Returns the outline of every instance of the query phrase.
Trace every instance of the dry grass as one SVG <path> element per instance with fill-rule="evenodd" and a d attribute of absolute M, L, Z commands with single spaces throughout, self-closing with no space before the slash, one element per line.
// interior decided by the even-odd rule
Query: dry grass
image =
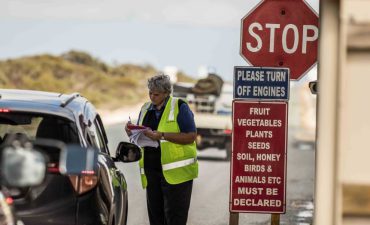
<path fill-rule="evenodd" d="M 4 61 L 0 61 L 0 84 L 2 88 L 10 88 L 48 91 L 66 93 L 78 92 L 89 99 L 95 105 L 100 108 L 115 109 L 125 106 L 137 104 L 147 98 L 146 83 L 147 78 L 159 72 L 155 68 L 149 65 L 141 65 L 123 64 L 114 66 L 110 66 L 84 52 L 70 51 L 60 56 L 44 55 L 40 55 L 8 60 Z M 182 73 L 179 73 L 179 81 L 192 81 L 194 80 Z"/>

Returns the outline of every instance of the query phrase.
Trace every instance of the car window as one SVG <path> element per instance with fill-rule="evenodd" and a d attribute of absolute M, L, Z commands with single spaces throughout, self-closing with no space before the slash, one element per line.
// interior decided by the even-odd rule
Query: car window
<path fill-rule="evenodd" d="M 89 128 L 89 130 L 90 136 L 93 142 L 93 145 L 99 149 L 100 149 L 100 151 L 107 153 L 107 150 L 104 141 L 100 132 L 96 125 L 96 122 L 94 121 Z"/>
<path fill-rule="evenodd" d="M 4 113 L 0 115 L 0 136 L 3 140 L 7 135 L 11 133 L 18 133 L 23 134 L 30 138 L 31 139 L 35 139 L 37 128 L 42 119 L 42 117 L 38 116 L 24 116 L 17 114 L 11 114 L 7 113 L 7 114 Z"/>
<path fill-rule="evenodd" d="M 94 122 L 95 125 L 97 129 L 97 133 L 99 137 L 99 138 L 103 145 L 105 149 L 105 151 L 107 154 L 111 154 L 109 152 L 109 149 L 107 145 L 108 144 L 106 140 L 107 140 L 105 135 L 105 131 L 103 125 L 102 126 L 101 121 L 99 117 L 97 117 Z"/>
<path fill-rule="evenodd" d="M 62 141 L 66 143 L 80 143 L 76 125 L 72 122 L 66 119 L 59 117 L 50 115 L 46 115 L 23 112 L 14 112 L 10 113 L 0 113 L 0 141 L 6 139 L 8 134 L 12 133 L 16 133 L 26 135 L 29 139 L 34 140 L 40 138 L 54 139 Z"/>

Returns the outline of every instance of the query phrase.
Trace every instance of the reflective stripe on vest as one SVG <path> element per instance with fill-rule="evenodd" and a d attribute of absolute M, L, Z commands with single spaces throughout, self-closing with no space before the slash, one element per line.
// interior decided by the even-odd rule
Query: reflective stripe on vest
<path fill-rule="evenodd" d="M 172 98 L 170 111 L 168 119 L 168 121 L 174 121 L 174 114 L 175 108 L 176 98 Z"/>
<path fill-rule="evenodd" d="M 141 125 L 142 125 L 144 117 L 145 117 L 145 115 L 151 104 L 152 103 L 148 102 L 146 103 L 142 106 L 138 120 L 138 124 Z"/>
<path fill-rule="evenodd" d="M 171 163 L 170 163 L 163 165 L 162 166 L 163 171 L 169 170 L 177 168 L 186 166 L 192 164 L 196 162 L 196 159 L 192 158 L 190 159 L 188 159 L 184 160 Z"/>

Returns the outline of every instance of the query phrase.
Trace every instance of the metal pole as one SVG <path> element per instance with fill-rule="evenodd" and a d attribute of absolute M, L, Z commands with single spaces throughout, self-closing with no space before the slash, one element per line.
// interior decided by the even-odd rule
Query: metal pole
<path fill-rule="evenodd" d="M 271 225 L 280 225 L 280 214 L 271 214 Z"/>
<path fill-rule="evenodd" d="M 229 225 L 239 225 L 239 213 L 236 213 L 230 212 Z"/>

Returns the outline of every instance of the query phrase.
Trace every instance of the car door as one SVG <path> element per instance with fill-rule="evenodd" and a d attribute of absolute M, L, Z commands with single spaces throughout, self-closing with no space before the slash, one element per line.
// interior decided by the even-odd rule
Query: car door
<path fill-rule="evenodd" d="M 102 182 L 101 186 L 105 191 L 108 196 L 107 197 L 113 201 L 108 202 L 110 214 L 109 215 L 109 221 L 113 220 L 115 224 L 124 224 L 127 216 L 126 214 L 127 210 L 127 186 L 126 181 L 123 175 L 119 169 L 115 165 L 115 163 L 109 152 L 107 140 L 104 128 L 99 115 L 97 114 L 95 118 L 89 127 L 89 132 L 94 146 L 98 148 L 100 152 L 99 155 L 99 160 L 104 168 L 105 166 L 105 178 L 101 177 Z"/>

